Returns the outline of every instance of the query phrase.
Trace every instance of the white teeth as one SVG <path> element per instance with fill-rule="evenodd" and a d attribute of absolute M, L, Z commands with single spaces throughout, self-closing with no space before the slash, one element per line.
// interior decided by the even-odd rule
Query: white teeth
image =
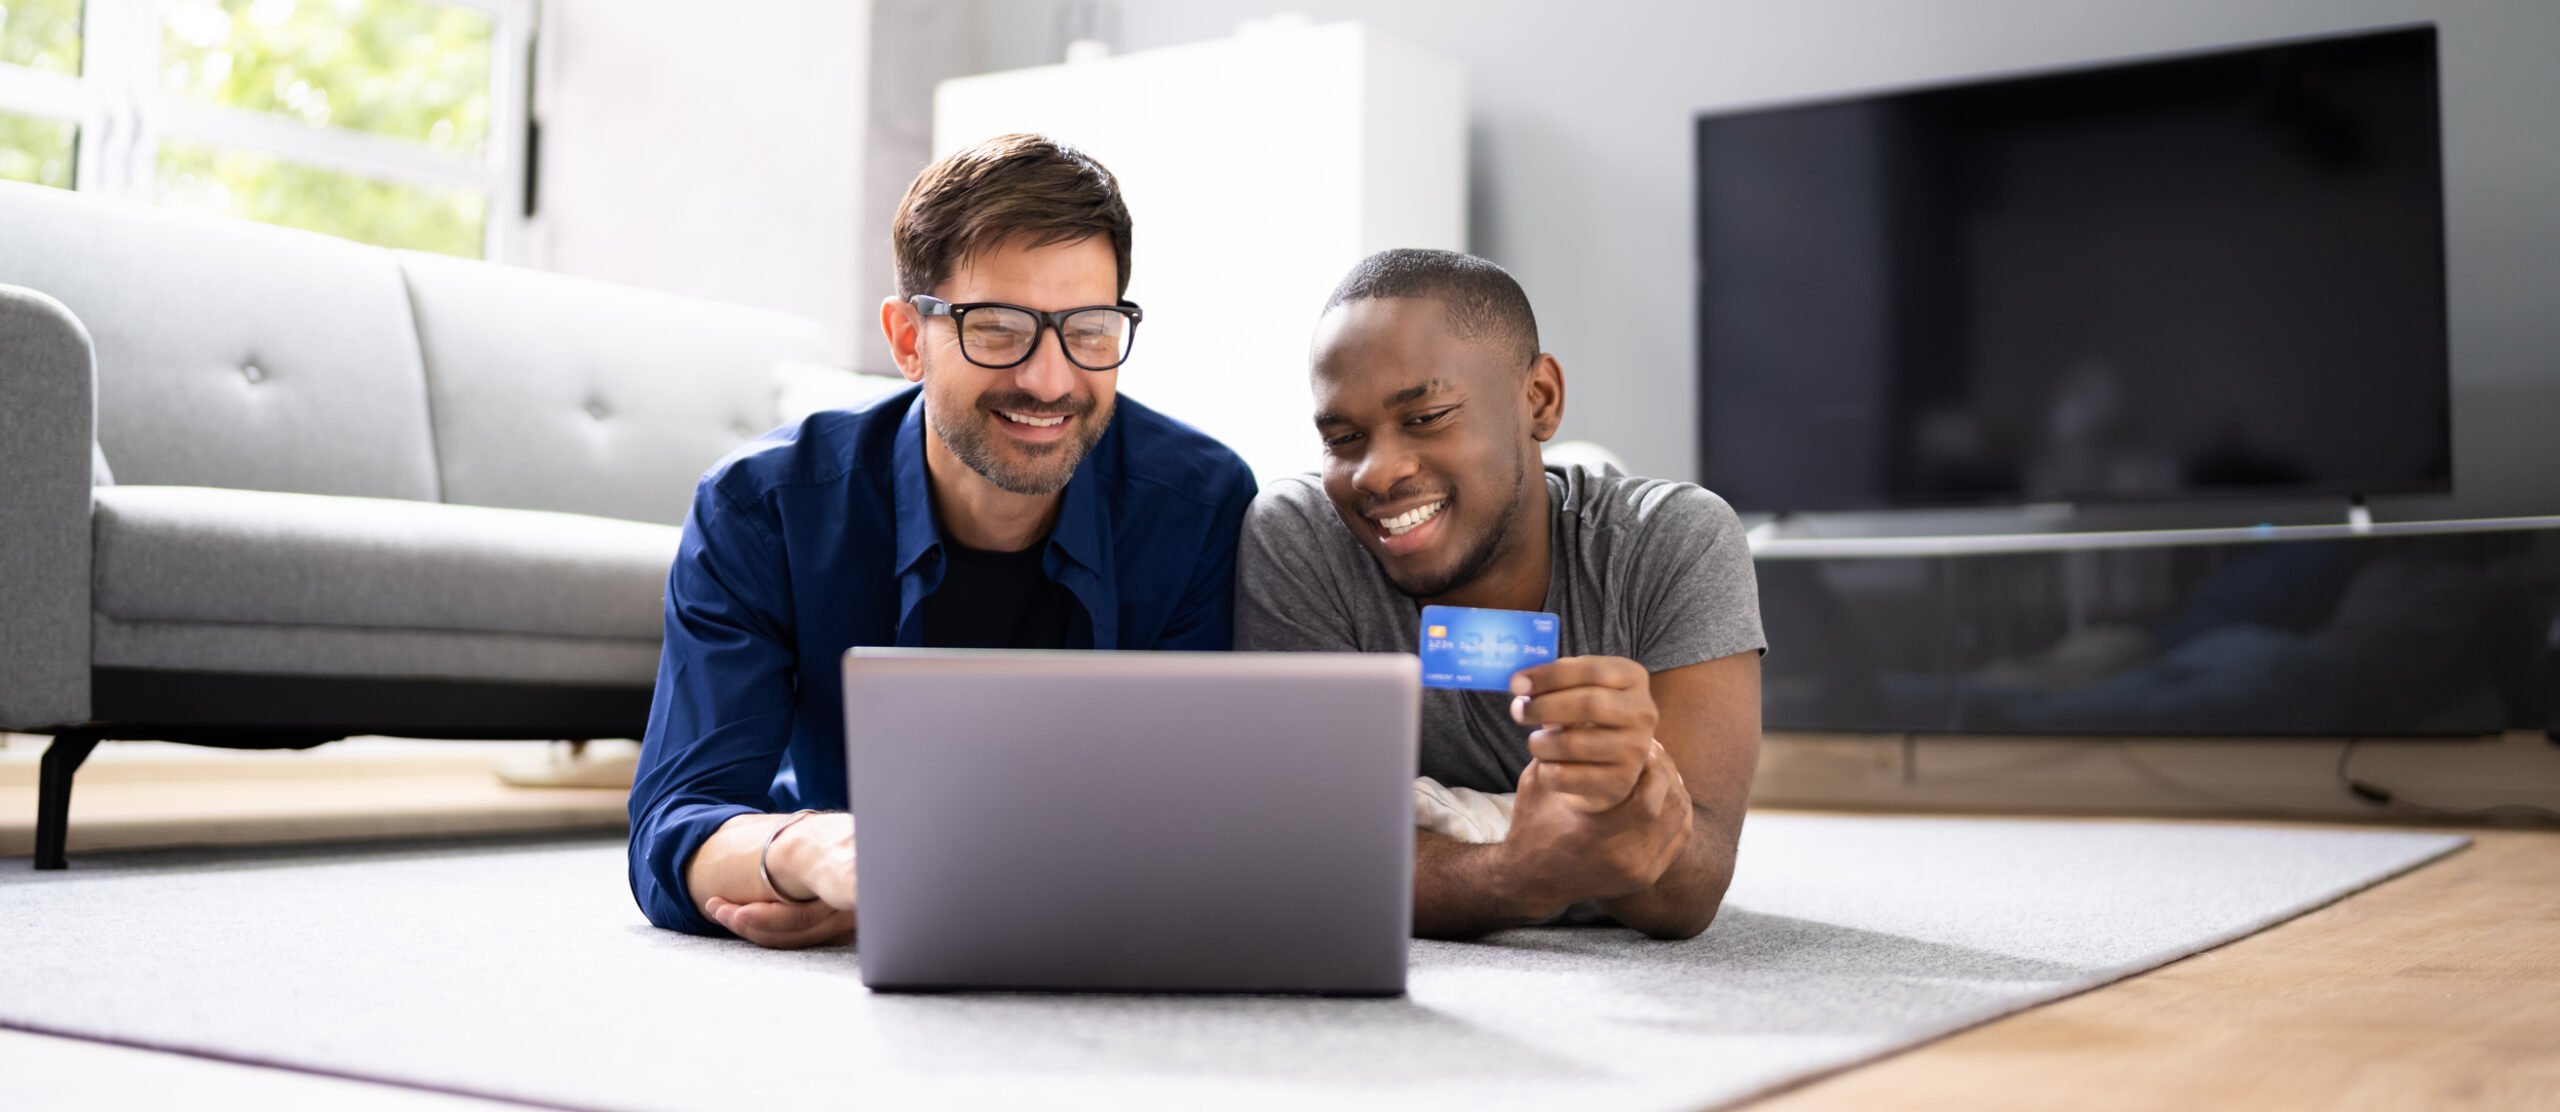
<path fill-rule="evenodd" d="M 1044 416 L 1037 416 L 1021 414 L 1008 411 L 996 411 L 1002 416 L 1009 420 L 1032 427 L 1042 428 L 1055 426 L 1066 421 L 1066 415 Z"/>
<path fill-rule="evenodd" d="M 1434 518 L 1445 507 L 1445 501 L 1426 504 L 1390 518 L 1376 519 L 1390 536 L 1399 536 Z"/>

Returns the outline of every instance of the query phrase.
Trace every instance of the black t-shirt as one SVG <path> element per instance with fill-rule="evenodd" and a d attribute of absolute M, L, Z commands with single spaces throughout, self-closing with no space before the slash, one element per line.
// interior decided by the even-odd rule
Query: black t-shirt
<path fill-rule="evenodd" d="M 1064 649 L 1076 600 L 1070 591 L 1048 578 L 1043 567 L 1044 542 L 1020 552 L 979 551 L 946 541 L 940 549 L 948 564 L 938 590 L 922 601 L 924 645 L 939 648 L 1007 648 Z"/>

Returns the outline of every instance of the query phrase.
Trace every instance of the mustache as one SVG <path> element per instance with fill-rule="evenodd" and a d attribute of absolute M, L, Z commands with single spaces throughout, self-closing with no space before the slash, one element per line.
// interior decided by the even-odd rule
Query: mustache
<path fill-rule="evenodd" d="M 1096 402 L 1090 397 L 1079 397 L 1044 402 L 1025 392 L 1017 390 L 994 390 L 980 396 L 979 401 L 981 409 L 998 409 L 1030 416 L 1045 417 L 1059 416 L 1080 417 L 1093 412 Z"/>

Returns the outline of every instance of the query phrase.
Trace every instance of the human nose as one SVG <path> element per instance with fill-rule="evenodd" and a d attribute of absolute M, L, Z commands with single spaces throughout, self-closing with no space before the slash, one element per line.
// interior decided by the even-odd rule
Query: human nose
<path fill-rule="evenodd" d="M 1352 477 L 1354 487 L 1372 498 L 1383 499 L 1416 471 L 1415 457 L 1390 437 L 1372 437 Z"/>
<path fill-rule="evenodd" d="M 1063 332 L 1054 327 L 1045 327 L 1035 336 L 1031 354 L 1016 370 L 1018 387 L 1043 401 L 1056 401 L 1074 393 L 1080 371 L 1065 356 Z"/>

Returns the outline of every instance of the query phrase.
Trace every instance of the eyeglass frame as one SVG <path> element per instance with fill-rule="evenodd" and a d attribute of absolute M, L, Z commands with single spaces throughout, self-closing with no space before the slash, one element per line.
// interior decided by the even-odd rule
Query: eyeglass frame
<path fill-rule="evenodd" d="M 1089 373 L 1101 373 L 1121 367 L 1134 351 L 1135 336 L 1144 312 L 1135 302 L 1123 299 L 1113 305 L 1091 305 L 1052 311 L 1044 311 L 1011 303 L 993 302 L 952 303 L 929 294 L 917 294 L 908 298 L 908 303 L 925 317 L 949 317 L 955 324 L 955 340 L 965 360 L 984 369 L 1011 369 L 1029 361 L 1036 353 L 1045 334 L 1056 333 L 1060 350 L 1070 364 Z M 1023 355 L 1009 363 L 995 364 L 982 361 L 974 356 L 965 340 L 964 318 L 968 312 L 988 308 L 1010 309 L 1031 316 L 1035 322 L 1034 334 Z M 1129 328 L 1127 344 L 1118 360 L 1103 367 L 1089 366 L 1076 357 L 1065 340 L 1062 325 L 1067 316 L 1096 310 L 1119 312 L 1126 318 Z"/>

